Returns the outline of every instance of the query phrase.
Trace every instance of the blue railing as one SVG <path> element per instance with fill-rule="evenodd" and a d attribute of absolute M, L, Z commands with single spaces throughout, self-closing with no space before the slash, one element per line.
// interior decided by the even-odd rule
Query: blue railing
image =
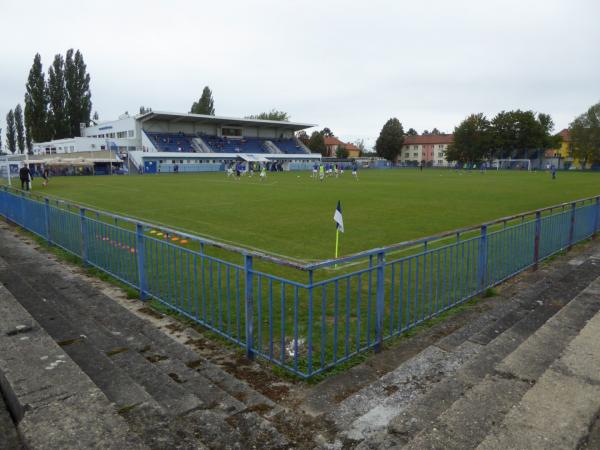
<path fill-rule="evenodd" d="M 504 218 L 484 224 L 355 254 L 342 258 L 307 264 L 233 246 L 175 230 L 49 198 L 36 198 L 28 193 L 4 187 L 0 192 L 0 214 L 48 241 L 81 258 L 85 264 L 95 267 L 139 290 L 142 299 L 152 298 L 245 349 L 250 358 L 258 356 L 303 378 L 309 378 L 368 350 L 380 350 L 384 342 L 457 305 L 554 254 L 596 234 L 599 229 L 600 197 L 589 198 Z"/>

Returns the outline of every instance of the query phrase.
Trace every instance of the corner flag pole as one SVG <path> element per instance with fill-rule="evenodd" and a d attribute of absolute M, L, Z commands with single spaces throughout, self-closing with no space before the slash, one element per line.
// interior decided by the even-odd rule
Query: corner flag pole
<path fill-rule="evenodd" d="M 336 237 L 335 254 L 335 258 L 339 257 L 338 256 L 339 248 L 339 232 L 344 232 L 344 227 L 342 213 L 341 203 L 339 200 L 333 218 L 336 223 Z"/>

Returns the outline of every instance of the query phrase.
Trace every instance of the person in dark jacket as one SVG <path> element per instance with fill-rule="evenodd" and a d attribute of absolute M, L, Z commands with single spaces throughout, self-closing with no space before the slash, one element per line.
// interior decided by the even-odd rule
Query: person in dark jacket
<path fill-rule="evenodd" d="M 19 172 L 19 176 L 21 181 L 21 189 L 24 189 L 28 191 L 30 190 L 30 182 L 32 178 L 32 175 L 27 165 L 26 165 L 21 168 Z"/>

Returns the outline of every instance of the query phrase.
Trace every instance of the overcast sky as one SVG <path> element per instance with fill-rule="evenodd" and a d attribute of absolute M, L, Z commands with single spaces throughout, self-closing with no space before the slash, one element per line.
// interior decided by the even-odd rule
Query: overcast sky
<path fill-rule="evenodd" d="M 328 126 L 345 141 L 361 138 L 372 144 L 386 119 L 397 117 L 406 128 L 452 130 L 466 115 L 479 111 L 491 116 L 503 109 L 528 109 L 552 114 L 558 131 L 600 98 L 600 0 L 378 1 L 290 1 L 282 0 L 209 2 L 200 0 L 140 1 L 53 1 L 0 0 L 0 127 L 4 128 L 7 111 L 23 100 L 25 82 L 35 53 L 40 52 L 45 71 L 55 55 L 72 47 L 81 50 L 90 73 L 93 107 L 103 120 L 113 119 L 125 111 L 136 112 L 141 104 L 157 110 L 187 112 L 206 84 L 212 88 L 217 115 L 242 116 L 275 108 L 288 112 L 293 120 Z"/>

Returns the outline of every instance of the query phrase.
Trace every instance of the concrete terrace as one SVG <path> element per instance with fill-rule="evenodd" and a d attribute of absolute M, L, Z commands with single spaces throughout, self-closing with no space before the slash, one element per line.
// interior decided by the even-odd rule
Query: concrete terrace
<path fill-rule="evenodd" d="M 0 413 L 0 449 L 31 448 L 300 448 L 421 449 L 600 448 L 600 313 L 600 242 L 587 243 L 541 267 L 538 271 L 525 273 L 501 286 L 497 296 L 486 299 L 402 341 L 346 371 L 313 385 L 280 378 L 259 363 L 247 361 L 237 350 L 222 346 L 202 332 L 154 310 L 138 300 L 128 300 L 118 288 L 87 276 L 82 269 L 65 264 L 14 227 L 0 221 Z"/>

